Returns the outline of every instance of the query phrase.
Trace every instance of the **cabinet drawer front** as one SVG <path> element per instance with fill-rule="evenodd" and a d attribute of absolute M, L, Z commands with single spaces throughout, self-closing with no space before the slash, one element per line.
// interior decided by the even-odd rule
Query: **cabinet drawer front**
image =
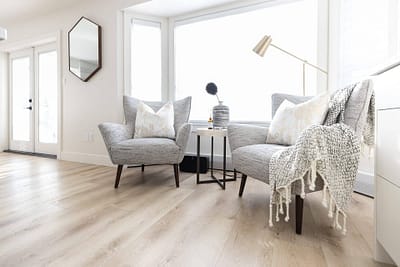
<path fill-rule="evenodd" d="M 393 183 L 400 187 L 400 109 L 392 109 L 390 110 L 378 110 L 377 115 L 377 126 L 376 163 L 376 173 L 381 176 L 387 179 Z"/>
<path fill-rule="evenodd" d="M 378 240 L 383 246 L 397 265 L 400 265 L 400 248 L 399 250 L 400 240 L 400 188 L 394 185 L 378 175 L 376 181 L 376 220 L 377 224 L 376 229 L 376 235 Z"/>

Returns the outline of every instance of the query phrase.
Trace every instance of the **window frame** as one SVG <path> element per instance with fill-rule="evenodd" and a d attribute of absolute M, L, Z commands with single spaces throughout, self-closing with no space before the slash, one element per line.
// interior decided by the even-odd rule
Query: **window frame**
<path fill-rule="evenodd" d="M 130 75 L 131 68 L 130 63 L 130 41 L 131 39 L 130 26 L 132 19 L 146 20 L 161 23 L 162 41 L 162 101 L 172 101 L 176 100 L 176 93 L 175 53 L 175 37 L 174 35 L 175 27 L 178 26 L 195 22 L 248 12 L 262 8 L 267 8 L 283 4 L 300 1 L 302 0 L 281 0 L 277 1 L 265 0 L 253 0 L 246 2 L 236 2 L 222 5 L 203 10 L 192 12 L 186 14 L 165 18 L 146 15 L 141 14 L 130 11 L 124 11 L 124 93 L 130 95 L 131 86 Z M 329 47 L 330 23 L 330 0 L 318 0 L 318 45 L 317 60 L 316 64 L 327 70 L 328 74 L 326 79 L 319 74 L 317 77 L 317 83 L 318 93 L 326 91 L 323 88 L 330 90 L 331 81 L 330 76 L 330 66 L 329 62 L 331 48 Z M 230 121 L 234 123 L 242 123 L 265 126 L 269 125 L 268 121 L 263 122 L 257 121 Z M 207 125 L 206 120 L 190 120 L 190 122 L 196 126 L 202 126 Z"/>

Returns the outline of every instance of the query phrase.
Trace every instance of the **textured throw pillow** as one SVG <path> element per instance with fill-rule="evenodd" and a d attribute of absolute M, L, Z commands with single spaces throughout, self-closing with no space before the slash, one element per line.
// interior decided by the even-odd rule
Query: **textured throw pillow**
<path fill-rule="evenodd" d="M 270 125 L 266 142 L 272 144 L 291 145 L 295 144 L 296 140 L 305 129 L 312 125 L 319 125 L 324 122 L 328 108 L 329 94 L 321 94 L 307 101 L 297 105 L 292 103 L 287 100 L 284 100 L 277 110 L 275 115 Z"/>
<path fill-rule="evenodd" d="M 163 106 L 156 112 L 149 106 L 140 101 L 137 109 L 134 138 L 158 137 L 171 138 L 175 138 L 174 121 L 174 108 L 172 103 L 170 101 Z"/>

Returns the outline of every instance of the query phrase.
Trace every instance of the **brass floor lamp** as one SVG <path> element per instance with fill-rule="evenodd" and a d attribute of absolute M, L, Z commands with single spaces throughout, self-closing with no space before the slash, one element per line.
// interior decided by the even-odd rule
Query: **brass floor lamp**
<path fill-rule="evenodd" d="M 306 65 L 307 65 L 314 68 L 327 75 L 329 75 L 327 71 L 315 65 L 308 62 L 308 61 L 297 56 L 292 53 L 285 50 L 273 44 L 272 45 L 272 40 L 271 36 L 265 35 L 258 43 L 253 50 L 256 53 L 260 56 L 263 57 L 266 51 L 269 46 L 272 46 L 281 51 L 295 58 L 303 63 L 303 79 L 302 77 L 303 83 L 303 95 L 305 95 L 306 87 L 305 83 L 306 69 Z"/>

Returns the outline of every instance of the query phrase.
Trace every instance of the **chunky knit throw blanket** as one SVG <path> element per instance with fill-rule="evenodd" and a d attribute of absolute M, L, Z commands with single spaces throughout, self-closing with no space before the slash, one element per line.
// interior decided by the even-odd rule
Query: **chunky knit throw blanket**
<path fill-rule="evenodd" d="M 280 214 L 286 213 L 285 221 L 289 221 L 289 205 L 291 201 L 291 186 L 296 181 L 300 181 L 302 190 L 301 197 L 305 198 L 305 186 L 314 191 L 318 172 L 324 183 L 322 204 L 329 209 L 328 216 L 333 218 L 333 227 L 346 233 L 346 215 L 345 210 L 351 199 L 354 183 L 357 173 L 360 155 L 361 143 L 359 139 L 351 128 L 344 124 L 344 111 L 346 103 L 356 85 L 356 84 L 337 91 L 330 100 L 330 107 L 324 125 L 314 125 L 305 130 L 298 139 L 295 145 L 276 152 L 271 158 L 269 169 L 270 185 L 272 192 L 270 203 L 269 225 L 273 227 L 273 205 L 277 206 L 275 218 L 278 222 Z M 372 95 L 369 107 L 367 123 L 363 135 L 363 141 L 369 145 L 373 145 L 374 113 L 374 96 Z M 340 213 L 344 219 L 341 225 L 339 217 Z"/>

